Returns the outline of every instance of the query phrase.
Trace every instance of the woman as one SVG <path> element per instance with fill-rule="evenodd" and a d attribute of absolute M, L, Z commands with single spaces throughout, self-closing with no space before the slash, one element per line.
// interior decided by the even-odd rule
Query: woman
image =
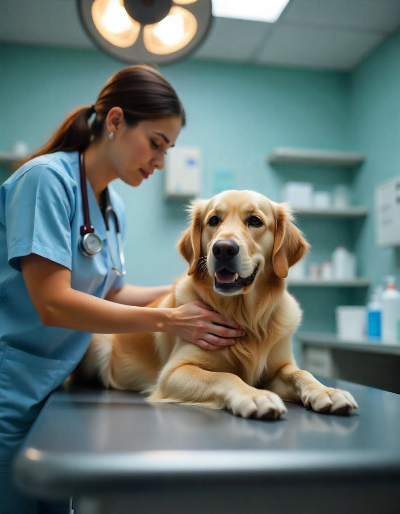
<path fill-rule="evenodd" d="M 235 338 L 244 335 L 239 325 L 208 309 L 205 304 L 194 302 L 175 309 L 155 309 L 143 307 L 157 297 L 170 291 L 171 286 L 144 288 L 124 284 L 123 266 L 115 247 L 117 226 L 125 240 L 124 207 L 119 197 L 108 184 L 118 177 L 135 188 L 152 175 L 155 169 L 162 169 L 166 150 L 174 145 L 185 120 L 185 113 L 175 91 L 162 75 L 147 66 L 133 66 L 121 70 L 109 79 L 93 106 L 79 108 L 72 112 L 49 141 L 5 182 L 0 189 L 0 478 L 0 513 L 37 513 L 37 504 L 19 494 L 12 486 L 10 464 L 24 437 L 39 413 L 48 395 L 63 382 L 84 355 L 93 333 L 169 332 L 206 349 L 215 350 L 235 343 Z M 112 238 L 108 241 L 104 215 L 111 204 L 118 222 L 111 216 L 107 217 Z M 232 326 L 227 332 L 220 324 Z"/>

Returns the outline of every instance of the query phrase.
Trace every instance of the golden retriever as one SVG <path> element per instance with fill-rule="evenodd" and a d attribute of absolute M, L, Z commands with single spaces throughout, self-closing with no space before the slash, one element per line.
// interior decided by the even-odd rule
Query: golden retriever
<path fill-rule="evenodd" d="M 236 340 L 236 344 L 217 351 L 210 351 L 166 333 L 155 333 L 108 335 L 94 335 L 88 350 L 77 371 L 80 376 L 88 377 L 99 376 L 104 386 L 150 393 L 148 400 L 156 402 L 177 402 L 231 410 L 235 415 L 263 419 L 278 419 L 287 412 L 283 401 L 300 402 L 308 409 L 335 414 L 346 414 L 359 406 L 349 392 L 324 386 L 308 372 L 298 368 L 293 357 L 291 339 L 301 320 L 301 310 L 296 300 L 286 289 L 284 280 L 290 267 L 300 260 L 308 249 L 308 245 L 299 229 L 294 224 L 287 204 L 274 203 L 264 196 L 252 191 L 232 191 L 223 192 L 208 200 L 195 200 L 190 207 L 191 225 L 184 233 L 178 244 L 180 251 L 189 264 L 188 273 L 175 282 L 172 292 L 156 300 L 150 306 L 155 307 L 174 308 L 192 301 L 202 301 L 214 310 L 239 323 L 246 330 L 246 335 Z"/>

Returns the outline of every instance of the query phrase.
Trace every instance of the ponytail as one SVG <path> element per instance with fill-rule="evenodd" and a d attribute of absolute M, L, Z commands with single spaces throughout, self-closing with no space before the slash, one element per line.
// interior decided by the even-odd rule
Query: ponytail
<path fill-rule="evenodd" d="M 91 140 L 91 129 L 88 122 L 94 111 L 94 106 L 88 107 L 80 107 L 71 112 L 48 142 L 43 145 L 43 146 L 28 158 L 31 159 L 44 154 L 53 153 L 59 151 L 66 151 L 83 150 L 88 146 Z"/>

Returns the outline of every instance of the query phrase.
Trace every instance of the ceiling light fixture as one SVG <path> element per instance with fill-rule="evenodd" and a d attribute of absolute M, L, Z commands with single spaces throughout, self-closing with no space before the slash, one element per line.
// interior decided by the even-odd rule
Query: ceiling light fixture
<path fill-rule="evenodd" d="M 290 0 L 213 0 L 213 15 L 217 17 L 233 18 L 240 19 L 273 23 L 279 18 L 289 1 Z"/>
<path fill-rule="evenodd" d="M 98 47 L 107 53 L 120 60 L 130 63 L 165 64 L 175 62 L 189 55 L 201 44 L 210 29 L 212 18 L 212 9 L 211 0 L 78 0 L 79 11 L 81 20 L 86 31 Z"/>

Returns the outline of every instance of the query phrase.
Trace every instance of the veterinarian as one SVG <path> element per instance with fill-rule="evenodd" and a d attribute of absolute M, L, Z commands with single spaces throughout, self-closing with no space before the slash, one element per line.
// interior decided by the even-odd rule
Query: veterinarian
<path fill-rule="evenodd" d="M 169 332 L 203 348 L 215 350 L 235 342 L 235 338 L 243 335 L 238 324 L 210 310 L 198 301 L 173 309 L 152 309 L 143 306 L 171 290 L 171 286 L 137 287 L 125 283 L 123 244 L 126 238 L 126 224 L 123 202 L 109 184 L 117 178 L 135 188 L 163 166 L 166 150 L 174 145 L 185 122 L 185 112 L 175 91 L 161 74 L 147 66 L 132 66 L 119 71 L 108 80 L 93 105 L 78 108 L 69 115 L 47 143 L 0 187 L 0 514 L 20 514 L 56 511 L 54 505 L 37 502 L 18 493 L 12 484 L 11 463 L 16 452 L 51 392 L 65 380 L 83 356 L 94 333 Z M 145 220 L 130 220 L 132 229 Z M 215 323 L 234 327 L 227 330 Z"/>

